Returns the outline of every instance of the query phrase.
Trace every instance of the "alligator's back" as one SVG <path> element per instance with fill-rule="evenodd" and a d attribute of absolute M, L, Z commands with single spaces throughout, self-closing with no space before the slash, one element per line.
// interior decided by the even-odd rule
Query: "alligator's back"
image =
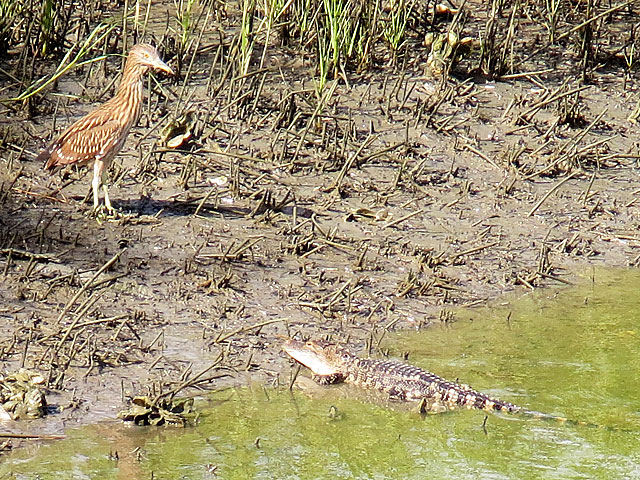
<path fill-rule="evenodd" d="M 372 388 L 386 392 L 392 397 L 404 400 L 415 400 L 428 399 L 445 405 L 481 409 L 514 412 L 522 409 L 510 403 L 495 399 L 474 390 L 467 385 L 448 381 L 439 376 L 418 367 L 395 361 L 356 358 L 355 365 L 347 373 L 346 381 L 368 388 Z"/>

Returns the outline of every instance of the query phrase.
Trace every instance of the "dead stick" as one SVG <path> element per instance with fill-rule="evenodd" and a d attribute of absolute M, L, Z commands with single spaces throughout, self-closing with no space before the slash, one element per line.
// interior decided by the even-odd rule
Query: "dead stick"
<path fill-rule="evenodd" d="M 538 275 L 544 278 L 546 278 L 554 280 L 567 285 L 572 285 L 572 283 L 568 281 L 557 276 L 541 272 L 538 272 Z"/>
<path fill-rule="evenodd" d="M 299 374 L 301 369 L 301 366 L 298 362 L 291 378 L 289 383 L 288 390 L 292 390 L 296 380 Z"/>
<path fill-rule="evenodd" d="M 590 192 L 594 182 L 596 175 L 596 171 L 594 170 L 590 179 L 590 181 L 587 187 L 587 188 L 583 194 L 584 195 L 582 204 L 585 206 Z"/>
<path fill-rule="evenodd" d="M 413 212 L 393 221 L 389 222 L 381 227 L 383 229 L 393 226 L 394 226 L 407 220 L 424 212 L 423 208 Z"/>
<path fill-rule="evenodd" d="M 541 70 L 525 72 L 509 74 L 503 75 L 499 77 L 501 80 L 516 79 L 530 76 L 543 74 L 550 73 L 554 71 L 554 69 L 550 68 Z"/>
<path fill-rule="evenodd" d="M 334 82 L 319 100 L 318 103 L 305 128 L 301 135 L 292 159 L 290 163 L 294 165 L 298 157 L 301 148 L 311 127 L 322 110 L 333 95 L 338 84 L 335 80 Z"/>
<path fill-rule="evenodd" d="M 468 255 L 489 248 L 493 247 L 499 244 L 499 242 L 498 241 L 485 245 L 478 246 L 464 251 L 463 251 L 456 254 L 452 255 L 451 259 L 454 260 L 462 256 Z"/>
<path fill-rule="evenodd" d="M 61 260 L 57 257 L 53 255 L 34 253 L 24 250 L 12 248 L 5 248 L 0 250 L 0 254 L 7 255 L 11 255 L 15 258 L 33 259 L 37 261 L 40 261 L 56 263 L 61 263 Z"/>
<path fill-rule="evenodd" d="M 517 274 L 516 277 L 516 279 L 522 283 L 524 285 L 532 290 L 535 290 L 535 288 L 528 280 L 521 277 L 521 276 Z"/>
<path fill-rule="evenodd" d="M 536 49 L 514 66 L 516 68 L 529 60 L 539 53 L 549 48 L 554 43 L 566 37 L 603 17 L 622 9 L 623 8 L 636 2 L 638 0 L 628 0 L 628 1 L 621 3 L 606 10 L 595 16 L 588 19 L 564 33 L 555 38 L 555 42 L 547 42 L 542 46 Z"/>
<path fill-rule="evenodd" d="M 569 157 L 570 152 L 564 152 L 572 145 L 577 145 L 586 135 L 600 120 L 604 115 L 608 109 L 604 109 L 592 122 L 561 147 L 559 152 L 561 155 L 552 163 L 533 173 L 522 178 L 522 182 L 535 177 L 553 168 L 565 159 Z M 599 145 L 608 141 L 616 137 L 614 136 L 599 140 L 579 150 L 576 154 L 577 154 Z"/>
<path fill-rule="evenodd" d="M 531 117 L 536 113 L 543 107 L 555 101 L 573 94 L 578 93 L 584 90 L 591 88 L 591 85 L 583 85 L 585 86 L 578 87 L 562 93 L 556 94 L 545 100 L 538 102 L 519 117 L 526 121 L 530 121 Z"/>
<path fill-rule="evenodd" d="M 556 38 L 556 42 L 566 37 L 603 17 L 615 12 L 631 4 L 636 2 L 638 0 L 629 0 L 627 1 L 612 7 L 606 10 L 595 16 L 588 19 L 564 33 L 557 37 Z"/>
<path fill-rule="evenodd" d="M 216 367 L 222 362 L 223 356 L 221 353 L 212 364 L 205 368 L 200 372 L 190 379 L 183 382 L 171 390 L 167 392 L 159 394 L 153 401 L 152 404 L 155 406 L 160 399 L 167 396 L 171 397 L 177 393 L 195 382 L 206 373 Z"/>
<path fill-rule="evenodd" d="M 486 155 L 484 153 L 468 144 L 465 144 L 464 147 L 465 148 L 483 159 L 492 165 L 497 168 L 499 168 L 497 164 L 494 162 Z"/>
<path fill-rule="evenodd" d="M 361 158 L 359 163 L 362 164 L 374 159 L 398 148 L 407 144 L 403 141 L 377 151 L 370 154 Z"/>
<path fill-rule="evenodd" d="M 326 245 L 319 245 L 317 246 L 301 255 L 300 254 L 300 258 L 305 258 L 315 253 L 324 248 L 325 248 Z"/>
<path fill-rule="evenodd" d="M 206 194 L 198 205 L 194 213 L 194 217 L 198 216 L 199 213 L 202 208 L 206 202 L 215 191 L 217 191 L 217 186 L 213 186 Z"/>
<path fill-rule="evenodd" d="M 606 143 L 613 139 L 615 136 L 602 139 L 592 143 L 574 152 L 563 153 L 563 154 L 551 163 L 539 170 L 521 179 L 525 181 L 534 177 L 550 171 L 562 162 L 569 159 L 570 155 L 576 156 L 586 152 L 589 150 Z"/>
<path fill-rule="evenodd" d="M 262 327 L 270 324 L 280 322 L 285 320 L 283 318 L 274 319 L 248 326 L 241 327 L 233 331 L 223 335 L 222 332 L 214 341 L 214 343 L 220 343 L 238 334 L 248 332 L 252 330 L 258 329 Z"/>
<path fill-rule="evenodd" d="M 348 171 L 352 166 L 358 157 L 364 149 L 380 136 L 379 134 L 377 135 L 371 135 L 364 141 L 353 155 L 345 162 L 334 183 L 330 189 L 339 189 Z"/>
<path fill-rule="evenodd" d="M 0 438 L 28 439 L 33 439 L 52 440 L 63 439 L 67 437 L 64 435 L 60 435 L 38 434 L 26 434 L 6 432 L 0 432 Z"/>
<path fill-rule="evenodd" d="M 543 204 L 546 199 L 560 187 L 580 172 L 574 171 L 568 176 L 559 182 L 546 193 L 534 206 L 529 212 L 526 216 L 532 216 L 539 207 Z"/>
<path fill-rule="evenodd" d="M 73 305 L 78 299 L 91 285 L 98 277 L 119 259 L 119 257 L 128 249 L 123 248 L 99 269 L 89 281 L 83 285 L 73 298 L 69 301 L 60 314 L 56 322 L 56 323 L 60 323 L 62 319 L 68 312 Z"/>

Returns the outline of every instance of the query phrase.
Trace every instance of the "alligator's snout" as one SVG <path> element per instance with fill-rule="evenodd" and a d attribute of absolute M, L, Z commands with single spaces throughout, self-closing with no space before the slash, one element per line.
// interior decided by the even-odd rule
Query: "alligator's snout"
<path fill-rule="evenodd" d="M 319 345 L 314 342 L 304 342 L 292 339 L 289 339 L 282 345 L 285 352 L 298 362 L 310 369 L 316 375 L 324 376 L 327 375 L 333 375 L 339 373 L 338 369 L 330 360 Z"/>

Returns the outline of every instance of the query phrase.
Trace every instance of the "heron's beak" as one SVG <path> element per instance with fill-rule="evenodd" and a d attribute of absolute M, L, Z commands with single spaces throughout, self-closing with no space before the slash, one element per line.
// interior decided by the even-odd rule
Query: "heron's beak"
<path fill-rule="evenodd" d="M 156 70 L 160 70 L 165 72 L 171 75 L 175 75 L 174 71 L 166 64 L 159 59 L 155 62 L 154 63 L 153 68 Z"/>

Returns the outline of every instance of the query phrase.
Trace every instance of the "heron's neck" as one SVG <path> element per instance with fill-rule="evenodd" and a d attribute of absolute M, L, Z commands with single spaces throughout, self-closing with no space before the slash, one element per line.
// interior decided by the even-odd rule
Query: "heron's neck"
<path fill-rule="evenodd" d="M 119 114 L 122 124 L 126 124 L 130 126 L 136 123 L 139 116 L 142 102 L 143 92 L 143 78 L 147 70 L 145 67 L 127 62 L 123 74 L 122 78 L 115 97 L 118 105 L 122 106 Z"/>

